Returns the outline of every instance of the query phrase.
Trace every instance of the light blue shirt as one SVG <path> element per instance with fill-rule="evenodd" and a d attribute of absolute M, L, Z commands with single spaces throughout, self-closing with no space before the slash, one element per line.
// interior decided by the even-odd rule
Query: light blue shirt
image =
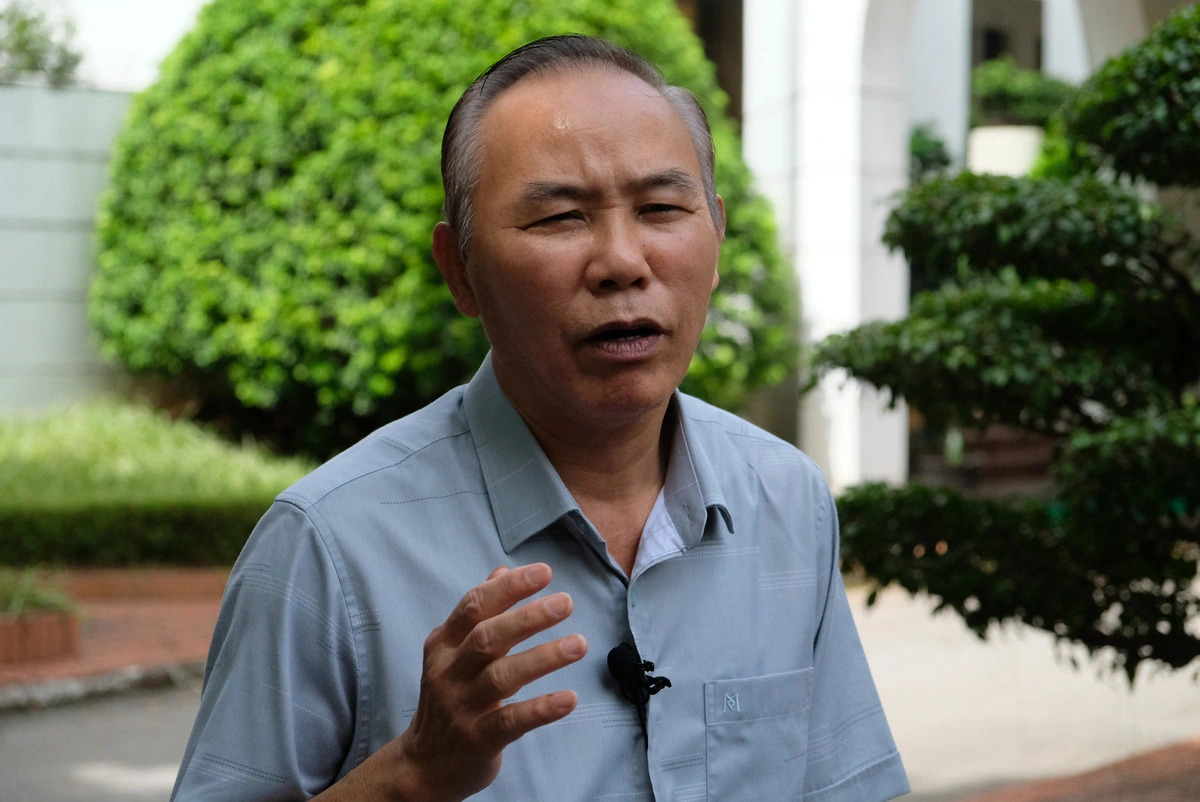
<path fill-rule="evenodd" d="M 630 578 L 619 568 L 495 380 L 489 359 L 469 385 L 376 432 L 282 493 L 257 527 L 231 574 L 211 647 L 201 705 L 172 798 L 180 800 L 294 800 L 316 795 L 406 729 L 417 705 L 423 642 L 466 592 L 498 566 L 547 562 L 555 575 L 546 593 L 566 590 L 574 600 L 574 615 L 518 649 L 578 631 L 590 643 L 587 657 L 523 688 L 516 700 L 566 688 L 578 692 L 578 708 L 563 720 L 533 731 L 507 748 L 498 779 L 473 799 L 698 802 L 702 800 L 884 800 L 909 789 L 857 636 L 838 569 L 837 521 L 831 495 L 816 466 L 793 447 L 728 413 L 677 392 L 673 401 L 676 424 L 666 482 Z M 650 699 L 645 740 L 634 707 L 622 699 L 606 668 L 607 651 L 627 640 L 673 684 Z"/>

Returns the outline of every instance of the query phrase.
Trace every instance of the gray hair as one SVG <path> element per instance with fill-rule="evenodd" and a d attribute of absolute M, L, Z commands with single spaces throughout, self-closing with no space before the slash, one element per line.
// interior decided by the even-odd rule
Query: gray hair
<path fill-rule="evenodd" d="M 480 167 L 479 130 L 482 117 L 500 95 L 527 76 L 551 74 L 569 69 L 608 68 L 630 73 L 658 91 L 673 107 L 687 126 L 701 167 L 701 177 L 710 214 L 718 231 L 723 231 L 723 219 L 715 188 L 715 148 L 707 117 L 694 95 L 688 89 L 668 84 L 658 69 L 648 60 L 624 48 L 602 39 L 576 34 L 566 34 L 539 39 L 510 52 L 477 78 L 461 96 L 449 116 L 442 143 L 441 168 L 445 197 L 443 216 L 456 233 L 460 253 L 465 257 L 471 241 L 473 209 L 472 196 L 478 184 Z"/>

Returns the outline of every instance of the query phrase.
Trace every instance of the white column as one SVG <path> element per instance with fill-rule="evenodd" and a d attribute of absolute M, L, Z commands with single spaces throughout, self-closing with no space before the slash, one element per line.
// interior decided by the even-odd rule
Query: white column
<path fill-rule="evenodd" d="M 1089 74 L 1097 69 L 1106 61 L 1145 36 L 1147 32 L 1146 18 L 1142 4 L 1128 0 L 1089 0 L 1078 4 L 1087 52 Z"/>
<path fill-rule="evenodd" d="M 1050 76 L 1076 84 L 1080 83 L 1090 75 L 1091 69 L 1078 0 L 1043 0 L 1042 24 L 1043 28 L 1043 72 Z"/>
<path fill-rule="evenodd" d="M 905 185 L 907 166 L 907 112 L 904 87 L 907 39 L 913 0 L 745 0 L 744 153 L 762 191 L 774 202 L 783 243 L 796 268 L 801 296 L 803 340 L 810 343 L 873 319 L 902 317 L 907 305 L 907 269 L 901 261 L 887 255 L 878 239 L 887 210 L 883 198 Z M 835 489 L 871 479 L 904 481 L 907 465 L 907 421 L 904 411 L 885 411 L 876 395 L 832 376 L 806 397 L 801 414 L 801 447 L 820 464 Z"/>
<path fill-rule="evenodd" d="M 966 138 L 969 119 L 971 56 L 971 3 L 964 0 L 916 0 L 906 54 L 907 104 L 910 126 L 930 122 L 939 136 L 944 141 L 955 164 L 965 164 Z"/>
<path fill-rule="evenodd" d="M 786 258 L 793 259 L 795 254 L 795 230 L 791 223 L 796 207 L 796 152 L 799 133 L 796 128 L 796 67 L 797 17 L 794 4 L 786 0 L 745 0 L 743 7 L 743 86 L 742 117 L 743 155 L 754 177 L 756 187 L 772 204 L 779 229 L 781 247 Z"/>
<path fill-rule="evenodd" d="M 862 322 L 876 319 L 897 320 L 908 313 L 909 268 L 900 255 L 889 253 L 881 240 L 894 195 L 908 185 L 910 119 L 908 109 L 907 65 L 915 0 L 874 0 L 868 10 L 863 38 L 861 194 L 860 208 L 861 226 L 859 247 L 861 276 L 860 314 Z M 865 390 L 860 402 L 860 475 L 856 480 L 905 481 L 908 468 L 908 424 L 906 407 L 901 403 L 895 410 L 886 410 L 882 394 Z M 963 16 L 964 36 L 969 37 L 969 17 Z M 965 39 L 965 57 L 969 60 L 969 38 Z"/>

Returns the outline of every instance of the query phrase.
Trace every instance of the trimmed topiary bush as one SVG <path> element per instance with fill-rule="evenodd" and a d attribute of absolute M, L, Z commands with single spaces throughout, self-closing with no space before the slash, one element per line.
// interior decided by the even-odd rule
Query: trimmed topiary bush
<path fill-rule="evenodd" d="M 790 371 L 793 353 L 791 272 L 778 254 L 769 207 L 752 190 L 712 67 L 672 0 L 533 0 L 500 4 L 483 0 L 214 0 L 164 64 L 159 81 L 136 99 L 115 151 L 111 183 L 98 217 L 98 266 L 90 301 L 91 318 L 105 353 L 136 372 L 175 376 L 205 404 L 201 414 L 227 418 L 234 429 L 268 436 L 284 449 L 327 455 L 382 423 L 421 406 L 473 374 L 487 348 L 481 326 L 457 314 L 430 255 L 430 234 L 440 211 L 439 149 L 445 118 L 466 84 L 506 51 L 545 34 L 574 31 L 607 37 L 659 63 L 669 81 L 693 88 L 710 115 L 718 150 L 717 188 L 725 197 L 730 221 L 712 313 L 684 389 L 733 408 L 755 387 L 778 381 Z"/>
<path fill-rule="evenodd" d="M 818 373 L 837 369 L 909 402 L 936 428 L 1004 425 L 1054 439 L 1053 498 L 983 499 L 951 489 L 868 485 L 850 489 L 838 500 L 843 524 L 843 567 L 859 570 L 878 586 L 890 583 L 935 594 L 981 636 L 993 623 L 1018 620 L 1085 647 L 1095 659 L 1133 679 L 1144 662 L 1175 668 L 1200 665 L 1200 633 L 1193 627 L 1200 610 L 1200 395 L 1200 244 L 1167 211 L 1137 194 L 1104 163 L 1137 179 L 1199 187 L 1196 103 L 1185 100 L 1200 90 L 1200 10 L 1190 6 L 1102 69 L 1063 111 L 1054 148 L 1038 178 L 970 175 L 934 179 L 905 192 L 888 220 L 884 240 L 931 280 L 903 321 L 870 323 L 826 340 L 815 349 Z"/>
<path fill-rule="evenodd" d="M 1200 5 L 1190 4 L 1178 9 L 1140 44 L 1125 51 L 1107 63 L 1085 83 L 1065 118 L 1072 139 L 1096 147 L 1119 172 L 1163 185 L 1200 186 Z"/>

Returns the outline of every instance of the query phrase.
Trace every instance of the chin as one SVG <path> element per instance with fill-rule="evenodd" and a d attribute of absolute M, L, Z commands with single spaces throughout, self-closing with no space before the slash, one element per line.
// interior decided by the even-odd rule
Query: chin
<path fill-rule="evenodd" d="M 648 382 L 644 381 L 626 382 L 618 380 L 603 383 L 596 393 L 592 394 L 589 405 L 599 419 L 614 422 L 631 422 L 662 408 L 668 403 L 677 385 L 664 382 Z"/>

